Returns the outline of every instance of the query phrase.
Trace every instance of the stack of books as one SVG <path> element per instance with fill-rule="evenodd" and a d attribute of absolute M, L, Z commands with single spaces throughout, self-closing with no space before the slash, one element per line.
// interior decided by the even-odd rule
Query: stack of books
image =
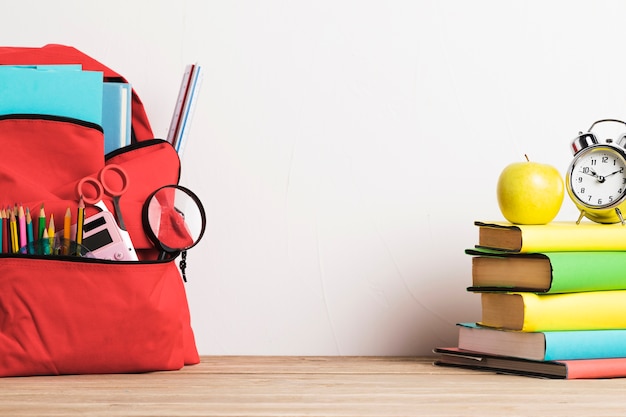
<path fill-rule="evenodd" d="M 481 296 L 482 320 L 478 323 L 458 323 L 459 341 L 456 347 L 438 347 L 433 351 L 439 355 L 434 364 L 541 377 L 570 379 L 626 377 L 626 227 L 619 224 L 600 224 L 588 222 L 555 222 L 545 225 L 514 225 L 507 223 L 474 222 L 480 232 L 476 248 L 465 250 L 472 258 L 472 284 L 467 290 Z"/>

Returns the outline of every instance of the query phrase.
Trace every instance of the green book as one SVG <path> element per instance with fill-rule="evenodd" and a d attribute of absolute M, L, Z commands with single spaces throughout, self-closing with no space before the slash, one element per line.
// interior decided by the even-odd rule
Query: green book
<path fill-rule="evenodd" d="M 472 256 L 472 286 L 468 287 L 468 291 L 477 292 L 516 292 L 561 293 L 618 290 L 626 290 L 626 251 L 600 251 L 525 253 L 516 253 L 477 249 L 467 249 L 465 253 Z"/>

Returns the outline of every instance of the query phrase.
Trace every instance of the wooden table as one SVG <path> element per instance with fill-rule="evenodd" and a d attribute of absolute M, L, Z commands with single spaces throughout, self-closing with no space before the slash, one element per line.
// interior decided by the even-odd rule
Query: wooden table
<path fill-rule="evenodd" d="M 0 379 L 0 415 L 7 416 L 322 416 L 595 416 L 626 416 L 626 379 L 580 381 L 546 380 L 432 366 L 432 358 L 351 357 L 204 357 L 199 365 L 187 367 L 181 371 L 126 375 L 99 375 L 11 378 Z"/>

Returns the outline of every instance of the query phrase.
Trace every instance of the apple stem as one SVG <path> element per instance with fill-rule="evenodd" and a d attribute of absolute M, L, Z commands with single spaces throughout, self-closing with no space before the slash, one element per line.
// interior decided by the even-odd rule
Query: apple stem
<path fill-rule="evenodd" d="M 528 157 L 527 154 L 524 154 L 525 158 L 526 158 L 527 162 L 530 162 Z"/>

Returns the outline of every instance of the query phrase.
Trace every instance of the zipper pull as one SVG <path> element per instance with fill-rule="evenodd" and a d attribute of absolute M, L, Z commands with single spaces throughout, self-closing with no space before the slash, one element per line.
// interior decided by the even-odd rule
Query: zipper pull
<path fill-rule="evenodd" d="M 179 263 L 179 268 L 180 268 L 183 280 L 186 284 L 187 281 L 186 276 L 186 271 L 187 263 L 186 261 L 187 253 L 186 249 L 181 252 L 181 259 Z"/>

